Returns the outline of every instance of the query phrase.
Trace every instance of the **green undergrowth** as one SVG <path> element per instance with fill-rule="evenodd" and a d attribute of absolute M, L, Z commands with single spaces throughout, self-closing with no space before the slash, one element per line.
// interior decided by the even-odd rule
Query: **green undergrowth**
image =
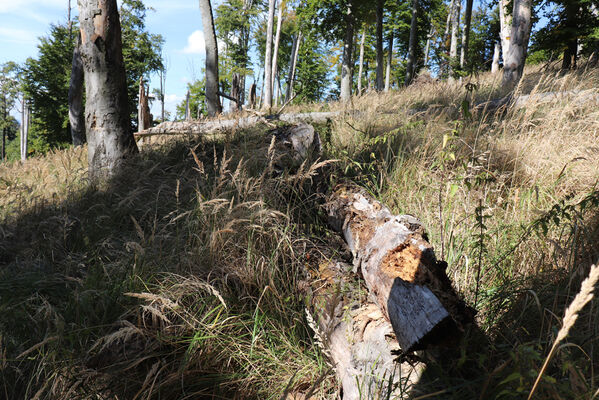
<path fill-rule="evenodd" d="M 109 181 L 95 186 L 87 182 L 85 149 L 60 150 L 47 156 L 0 167 L 0 397 L 50 399 L 163 399 L 232 398 L 279 399 L 284 392 L 296 398 L 332 399 L 339 395 L 333 369 L 317 343 L 305 313 L 306 270 L 338 249 L 339 238 L 329 229 L 319 204 L 324 200 L 314 192 L 347 180 L 355 181 L 397 213 L 413 214 L 423 221 L 438 258 L 448 261 L 448 275 L 459 293 L 478 310 L 477 325 L 466 333 L 459 348 L 423 354 L 427 365 L 420 381 L 411 390 L 412 398 L 459 399 L 526 399 L 560 326 L 564 310 L 573 299 L 591 265 L 599 260 L 599 162 L 596 150 L 599 114 L 590 104 L 531 104 L 524 108 L 482 113 L 472 108 L 473 99 L 488 96 L 495 90 L 492 77 L 482 77 L 475 87 L 432 85 L 354 99 L 355 113 L 345 114 L 327 125 L 317 126 L 325 149 L 321 158 L 279 173 L 277 150 L 265 125 L 208 139 L 188 137 L 145 149 Z M 597 302 L 590 302 L 548 366 L 535 399 L 590 399 L 597 394 Z M 548 77 L 535 70 L 524 81 L 529 91 L 586 88 L 596 74 Z M 427 112 L 411 112 L 414 105 L 443 104 Z"/>

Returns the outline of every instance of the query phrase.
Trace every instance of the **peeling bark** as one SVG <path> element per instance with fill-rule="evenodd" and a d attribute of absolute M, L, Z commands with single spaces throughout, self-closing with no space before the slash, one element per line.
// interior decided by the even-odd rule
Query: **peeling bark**
<path fill-rule="evenodd" d="M 384 205 L 373 199 L 363 190 L 355 187 L 341 186 L 329 197 L 326 207 L 331 225 L 342 233 L 353 255 L 356 268 L 360 268 L 367 286 L 385 316 L 390 320 L 402 351 L 407 352 L 434 345 L 455 343 L 466 325 L 472 321 L 473 313 L 457 296 L 445 272 L 446 264 L 437 262 L 432 246 L 428 242 L 421 223 L 414 217 L 407 215 L 393 215 Z"/>
<path fill-rule="evenodd" d="M 86 98 L 86 121 L 88 148 L 88 155 L 90 178 L 95 179 L 113 175 L 126 157 L 138 151 L 132 133 L 129 129 L 129 118 L 125 69 L 123 63 L 120 22 L 116 0 L 79 0 L 79 11 L 81 42 L 80 50 L 85 74 Z"/>

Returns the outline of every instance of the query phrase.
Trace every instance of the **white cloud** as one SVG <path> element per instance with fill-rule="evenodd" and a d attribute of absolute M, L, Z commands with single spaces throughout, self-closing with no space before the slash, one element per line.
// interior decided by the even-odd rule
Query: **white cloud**
<path fill-rule="evenodd" d="M 0 0 L 0 14 L 7 13 L 23 12 L 23 10 L 30 10 L 42 7 L 51 8 L 64 8 L 66 15 L 67 2 L 60 0 Z M 73 1 L 75 10 L 77 7 L 77 3 Z"/>
<path fill-rule="evenodd" d="M 183 53 L 188 54 L 205 54 L 205 44 L 204 35 L 202 31 L 196 29 L 187 39 L 187 46 L 183 49 Z"/>
<path fill-rule="evenodd" d="M 18 43 L 27 43 L 36 42 L 38 34 L 35 32 L 27 30 L 15 28 L 0 27 L 0 40 Z"/>

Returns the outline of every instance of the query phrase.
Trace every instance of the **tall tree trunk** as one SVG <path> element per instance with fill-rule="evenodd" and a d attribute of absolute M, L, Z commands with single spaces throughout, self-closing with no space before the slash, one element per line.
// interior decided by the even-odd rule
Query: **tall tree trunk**
<path fill-rule="evenodd" d="M 364 48 L 366 33 L 366 27 L 364 27 L 362 32 L 360 44 L 359 65 L 358 80 L 357 87 L 358 95 L 362 95 L 362 84 L 363 74 L 364 52 Z"/>
<path fill-rule="evenodd" d="M 222 108 L 218 94 L 219 84 L 219 79 L 218 50 L 214 24 L 211 4 L 210 0 L 199 0 L 199 7 L 201 12 L 205 43 L 206 54 L 205 91 L 206 102 L 208 115 L 212 117 L 222 112 Z"/>
<path fill-rule="evenodd" d="M 383 65 L 384 65 L 383 44 L 383 0 L 377 0 L 376 11 L 376 58 L 377 62 L 376 73 L 376 91 L 382 91 L 384 87 L 384 80 L 383 76 L 384 72 Z"/>
<path fill-rule="evenodd" d="M 565 7 L 565 30 L 568 35 L 568 39 L 566 47 L 563 54 L 562 68 L 563 70 L 574 69 L 576 68 L 577 55 L 578 51 L 577 18 L 578 9 L 579 7 L 578 2 L 574 1 L 567 1 Z"/>
<path fill-rule="evenodd" d="M 508 54 L 510 45 L 510 39 L 512 24 L 512 14 L 509 9 L 509 4 L 510 0 L 499 0 L 500 27 L 501 53 L 504 66 L 507 59 Z"/>
<path fill-rule="evenodd" d="M 465 21 L 464 22 L 464 26 L 462 38 L 462 44 L 460 60 L 460 66 L 463 70 L 467 61 L 468 55 L 469 42 L 471 26 L 471 21 L 473 4 L 473 0 L 467 0 L 466 4 L 466 8 L 464 16 Z"/>
<path fill-rule="evenodd" d="M 143 81 L 143 77 L 140 77 L 139 85 L 138 118 L 138 131 L 142 131 L 150 128 L 151 122 L 150 111 L 148 101 L 148 93 L 146 90 L 145 85 Z"/>
<path fill-rule="evenodd" d="M 6 126 L 3 126 L 2 131 L 2 145 L 1 152 L 0 157 L 1 155 L 1 161 L 4 161 L 6 157 Z M 6 123 L 3 125 L 6 125 L 7 117 L 8 116 L 7 109 L 7 102 L 6 95 L 4 95 L 3 98 L 3 121 Z"/>
<path fill-rule="evenodd" d="M 449 5 L 446 23 L 444 34 L 442 38 L 443 43 L 447 53 L 447 57 L 449 57 L 451 38 L 450 30 L 451 26 L 452 17 L 455 3 L 458 0 L 451 0 Z M 443 69 L 445 72 L 449 72 L 449 61 L 443 65 Z"/>
<path fill-rule="evenodd" d="M 28 149 L 28 136 L 30 124 L 30 108 L 25 98 L 23 98 L 22 107 L 22 116 L 21 139 L 20 144 L 21 160 L 24 161 L 27 159 Z"/>
<path fill-rule="evenodd" d="M 457 59 L 458 42 L 459 28 L 460 16 L 461 0 L 454 0 L 453 7 L 451 14 L 451 37 L 449 57 L 449 77 L 450 81 L 453 80 L 454 70 L 456 65 Z"/>
<path fill-rule="evenodd" d="M 344 102 L 350 101 L 351 96 L 352 85 L 353 49 L 354 27 L 354 17 L 351 5 L 349 5 L 345 17 L 345 24 L 346 30 L 345 32 L 342 65 L 341 74 L 340 101 Z"/>
<path fill-rule="evenodd" d="M 385 87 L 385 91 L 389 91 L 390 89 L 390 81 L 391 69 L 393 57 L 393 44 L 394 36 L 393 31 L 392 29 L 389 35 L 388 47 L 387 52 L 388 50 L 387 66 L 386 70 Z"/>
<path fill-rule="evenodd" d="M 122 53 L 121 30 L 116 0 L 79 0 L 79 12 L 81 39 L 80 51 L 84 69 L 86 92 L 86 126 L 88 146 L 88 159 L 90 178 L 96 179 L 113 175 L 117 172 L 123 160 L 128 156 L 138 151 L 130 126 L 127 93 L 127 84 Z"/>
<path fill-rule="evenodd" d="M 165 96 L 166 76 L 165 72 L 162 68 L 160 71 L 160 90 L 161 112 L 161 122 L 165 122 Z"/>
<path fill-rule="evenodd" d="M 278 55 L 280 39 L 282 19 L 282 13 L 284 4 L 282 0 L 281 1 L 278 8 L 277 19 L 277 26 L 274 44 L 273 58 L 272 65 L 272 79 L 273 83 L 272 84 L 276 91 L 275 81 L 278 73 L 278 65 L 277 67 L 278 59 Z M 278 90 L 277 93 L 275 97 L 278 97 Z"/>
<path fill-rule="evenodd" d="M 410 32 L 409 40 L 408 57 L 406 68 L 406 73 L 405 84 L 408 85 L 410 84 L 414 76 L 416 50 L 417 42 L 417 17 L 419 5 L 419 0 L 412 0 L 412 14 Z"/>
<path fill-rule="evenodd" d="M 83 104 L 84 74 L 80 51 L 80 46 L 81 38 L 79 34 L 74 47 L 72 62 L 72 67 L 68 94 L 69 120 L 73 146 L 79 146 L 84 144 L 86 140 Z"/>
<path fill-rule="evenodd" d="M 189 88 L 186 94 L 186 98 L 185 117 L 185 121 L 190 121 L 191 119 L 190 100 L 190 91 Z"/>
<path fill-rule="evenodd" d="M 434 25 L 431 22 L 431 27 L 429 32 L 427 36 L 426 47 L 425 45 L 424 64 L 424 68 L 428 68 L 429 59 L 430 47 L 433 35 L 434 35 L 435 31 Z"/>
<path fill-rule="evenodd" d="M 300 44 L 302 37 L 301 30 L 294 38 L 292 48 L 292 53 L 290 58 L 290 62 L 286 88 L 285 98 L 285 102 L 289 102 L 293 93 L 293 86 L 295 78 L 296 67 L 299 53 Z"/>
<path fill-rule="evenodd" d="M 507 59 L 504 63 L 503 85 L 510 87 L 514 87 L 518 83 L 522 76 L 526 57 L 531 28 L 532 4 L 532 0 L 514 0 L 514 5 L 511 36 L 509 51 Z"/>
<path fill-rule="evenodd" d="M 274 17 L 275 5 L 275 0 L 269 0 L 268 19 L 267 25 L 265 59 L 265 67 L 264 90 L 263 94 L 264 100 L 261 108 L 269 110 L 272 106 L 273 83 L 272 68 L 272 41 Z"/>
<path fill-rule="evenodd" d="M 491 71 L 493 74 L 497 73 L 499 70 L 499 64 L 500 50 L 500 46 L 499 42 L 495 42 L 494 49 Z"/>

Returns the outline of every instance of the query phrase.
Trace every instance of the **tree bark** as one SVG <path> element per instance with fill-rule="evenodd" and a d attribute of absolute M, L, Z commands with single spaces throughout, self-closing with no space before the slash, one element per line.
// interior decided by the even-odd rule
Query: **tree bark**
<path fill-rule="evenodd" d="M 460 66 L 463 70 L 467 61 L 468 55 L 469 42 L 471 26 L 471 21 L 473 4 L 473 0 L 467 0 L 465 13 L 464 16 L 465 21 L 463 33 L 462 38 L 462 44 L 460 60 Z"/>
<path fill-rule="evenodd" d="M 242 109 L 242 102 L 240 94 L 241 94 L 240 81 L 241 81 L 239 73 L 233 73 L 231 85 L 231 95 L 230 93 L 231 98 L 236 99 L 236 101 L 231 101 L 230 106 L 230 112 L 234 112 Z"/>
<path fill-rule="evenodd" d="M 499 64 L 500 50 L 500 46 L 499 42 L 495 42 L 494 48 L 493 59 L 491 69 L 491 73 L 496 74 L 499 70 Z"/>
<path fill-rule="evenodd" d="M 190 100 L 190 91 L 188 90 L 186 94 L 186 98 L 185 117 L 185 121 L 190 121 L 191 119 Z"/>
<path fill-rule="evenodd" d="M 393 58 L 393 42 L 394 38 L 393 31 L 391 31 L 389 35 L 388 50 L 387 48 L 388 53 L 387 64 L 386 72 L 385 85 L 385 90 L 387 93 L 390 89 L 391 69 Z"/>
<path fill-rule="evenodd" d="M 574 1 L 567 1 L 565 7 L 565 29 L 568 36 L 566 47 L 563 54 L 562 70 L 576 69 L 578 48 L 577 24 L 578 3 Z"/>
<path fill-rule="evenodd" d="M 20 144 L 21 160 L 24 161 L 27 159 L 28 149 L 28 136 L 30 125 L 30 109 L 29 105 L 23 97 L 22 108 L 22 116 L 21 139 Z"/>
<path fill-rule="evenodd" d="M 514 6 L 510 44 L 507 60 L 504 61 L 503 85 L 512 88 L 518 83 L 522 76 L 527 53 L 528 44 L 531 28 L 531 22 L 532 0 L 514 0 Z"/>
<path fill-rule="evenodd" d="M 460 16 L 461 0 L 454 0 L 453 4 L 453 8 L 451 12 L 451 37 L 449 57 L 449 78 L 451 82 L 454 79 L 455 65 L 456 67 L 457 59 L 458 42 L 459 28 Z"/>
<path fill-rule="evenodd" d="M 435 31 L 434 25 L 431 24 L 431 28 L 427 36 L 426 47 L 425 45 L 424 64 L 424 68 L 428 68 L 429 59 L 430 47 L 433 35 L 434 35 Z"/>
<path fill-rule="evenodd" d="M 290 101 L 292 95 L 295 76 L 296 67 L 298 58 L 300 45 L 302 37 L 301 30 L 294 38 L 292 48 L 292 53 L 290 59 L 289 72 L 288 72 L 286 89 L 285 98 L 286 103 Z"/>
<path fill-rule="evenodd" d="M 262 108 L 268 110 L 272 108 L 273 83 L 272 68 L 272 42 L 273 28 L 275 4 L 275 0 L 269 0 L 268 17 L 266 37 L 265 62 L 265 70 L 263 99 Z"/>
<path fill-rule="evenodd" d="M 275 82 L 278 72 L 278 65 L 277 67 L 278 59 L 278 55 L 280 39 L 282 20 L 283 0 L 281 0 L 277 14 L 277 27 L 275 36 L 273 56 L 272 67 L 272 81 L 273 88 L 277 89 Z M 278 90 L 274 90 L 277 92 L 275 98 L 278 98 Z M 275 100 L 275 105 L 277 102 Z"/>
<path fill-rule="evenodd" d="M 374 296 L 378 306 L 390 321 L 402 351 L 407 352 L 434 345 L 455 343 L 466 325 L 472 322 L 474 314 L 456 294 L 445 272 L 446 264 L 437 262 L 432 246 L 425 240 L 424 229 L 419 221 L 412 216 L 391 214 L 388 208 L 368 195 L 365 190 L 350 186 L 340 186 L 329 196 L 326 206 L 330 222 L 334 229 L 342 233 L 354 257 L 354 265 L 360 268 L 367 287 Z"/>
<path fill-rule="evenodd" d="M 345 32 L 341 76 L 340 97 L 341 102 L 347 102 L 350 100 L 353 80 L 352 78 L 353 56 L 354 21 L 354 17 L 351 5 L 349 5 L 345 17 L 345 24 L 346 30 Z"/>
<path fill-rule="evenodd" d="M 410 84 L 414 76 L 415 62 L 416 51 L 417 41 L 417 17 L 419 5 L 419 0 L 412 0 L 412 14 L 410 32 L 409 40 L 408 57 L 406 68 L 406 75 L 405 82 L 406 86 Z"/>
<path fill-rule="evenodd" d="M 251 85 L 249 95 L 249 106 L 251 109 L 255 109 L 256 105 L 256 84 L 255 82 Z"/>
<path fill-rule="evenodd" d="M 148 98 L 146 92 L 145 86 L 143 81 L 143 77 L 140 77 L 139 83 L 138 102 L 138 132 L 150 128 L 150 114 L 148 102 Z"/>
<path fill-rule="evenodd" d="M 366 27 L 364 27 L 362 32 L 360 44 L 359 65 L 358 80 L 357 87 L 358 95 L 362 95 L 362 84 L 363 74 L 364 52 L 364 48 L 366 33 Z"/>
<path fill-rule="evenodd" d="M 205 82 L 205 92 L 207 112 L 211 118 L 218 114 L 222 113 L 222 106 L 218 95 L 219 85 L 219 81 L 218 50 L 214 24 L 211 4 L 210 0 L 199 0 L 199 5 L 202 18 L 202 22 L 204 34 L 206 54 Z"/>
<path fill-rule="evenodd" d="M 407 363 L 396 363 L 394 354 L 400 351 L 399 345 L 393 334 L 393 328 L 377 306 L 359 293 L 365 292 L 358 279 L 352 277 L 352 266 L 336 261 L 321 261 L 313 279 L 310 283 L 310 292 L 308 296 L 312 310 L 309 321 L 314 314 L 317 324 L 311 324 L 317 335 L 323 339 L 323 343 L 334 366 L 337 377 L 342 387 L 344 400 L 402 398 L 402 388 L 410 387 L 418 381 L 424 368 L 422 364 L 413 366 Z"/>
<path fill-rule="evenodd" d="M 69 118 L 73 146 L 80 146 L 86 142 L 83 99 L 84 81 L 84 74 L 80 51 L 81 36 L 79 34 L 74 47 L 72 62 L 72 67 L 68 94 Z"/>
<path fill-rule="evenodd" d="M 383 68 L 384 63 L 383 46 L 383 0 L 377 0 L 376 11 L 376 58 L 377 62 L 376 71 L 376 91 L 382 91 L 384 87 Z"/>
<path fill-rule="evenodd" d="M 121 30 L 116 0 L 79 0 L 79 12 L 81 39 L 80 51 L 85 75 L 86 97 L 86 126 L 88 146 L 88 157 L 90 177 L 96 179 L 113 175 L 126 157 L 138 151 L 129 124 L 129 118 L 127 94 L 127 85 L 122 53 Z"/>
<path fill-rule="evenodd" d="M 512 22 L 512 14 L 509 9 L 509 0 L 500 0 L 499 2 L 500 26 L 501 54 L 504 66 L 507 59 L 510 45 Z"/>

